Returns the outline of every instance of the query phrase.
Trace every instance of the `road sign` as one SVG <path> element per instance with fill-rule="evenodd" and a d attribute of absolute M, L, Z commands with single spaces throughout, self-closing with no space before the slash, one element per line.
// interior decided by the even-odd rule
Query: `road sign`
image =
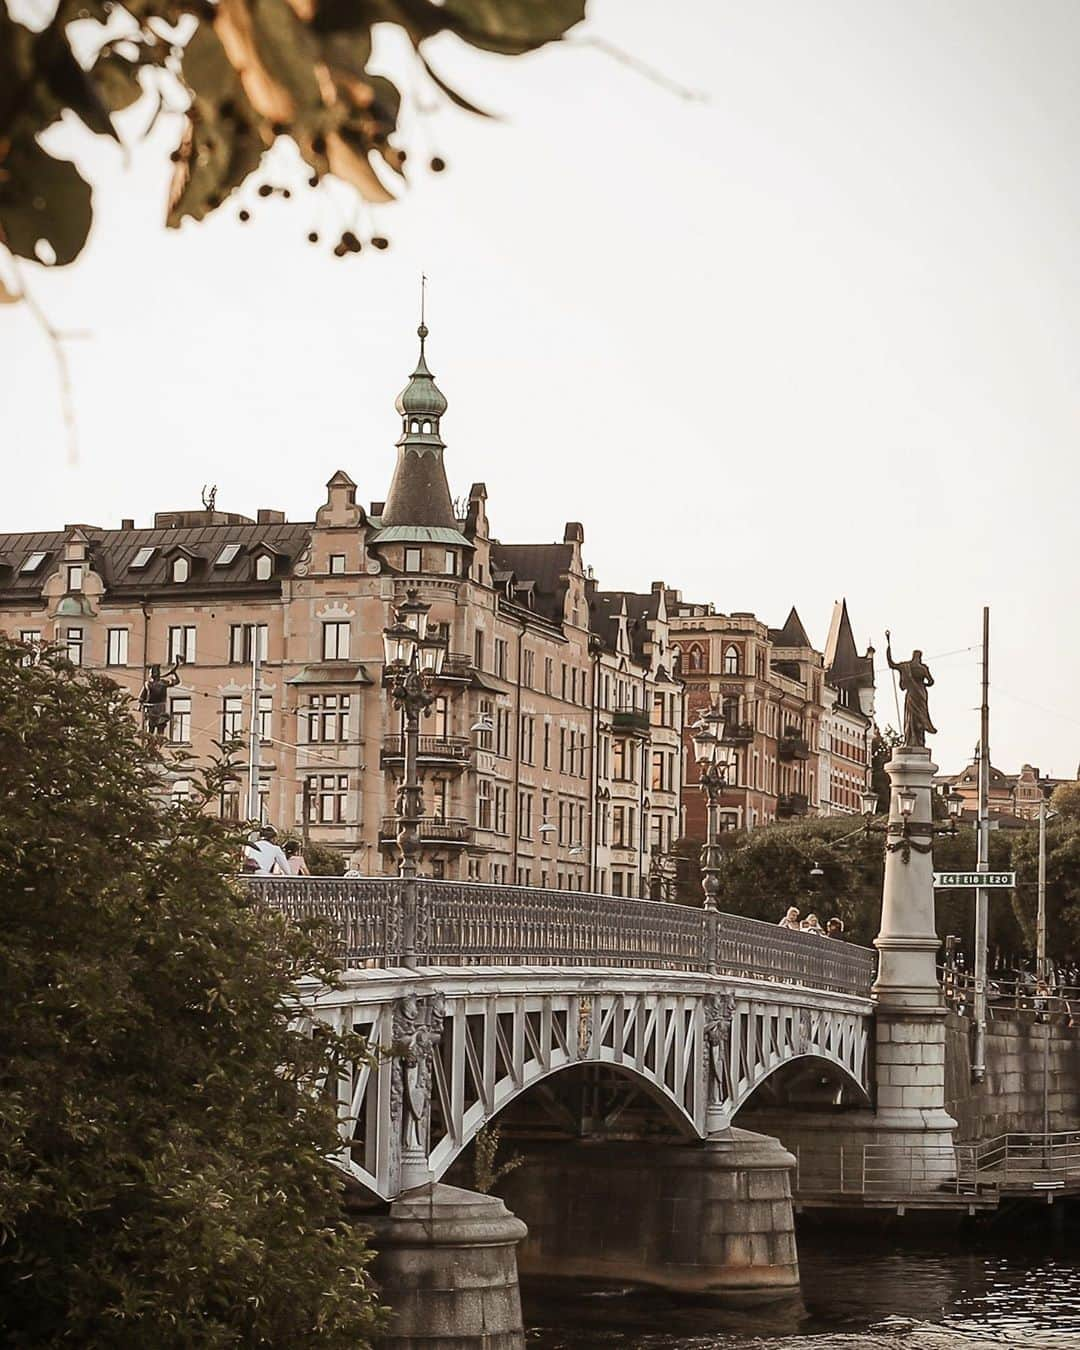
<path fill-rule="evenodd" d="M 936 872 L 932 875 L 935 888 L 993 888 L 997 889 L 1014 888 L 1016 883 L 1016 871 L 1000 872 Z"/>

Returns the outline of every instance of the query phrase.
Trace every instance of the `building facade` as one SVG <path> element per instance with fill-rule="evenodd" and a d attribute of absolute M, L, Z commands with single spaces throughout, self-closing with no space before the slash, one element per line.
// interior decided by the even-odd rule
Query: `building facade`
<path fill-rule="evenodd" d="M 257 735 L 257 790 L 260 818 L 338 849 L 369 874 L 396 867 L 395 803 L 404 765 L 403 721 L 382 683 L 383 631 L 411 590 L 430 606 L 429 624 L 447 638 L 448 654 L 421 727 L 420 758 L 425 800 L 421 869 L 430 875 L 528 885 L 646 892 L 654 844 L 664 847 L 678 831 L 681 767 L 664 769 L 660 789 L 650 787 L 654 753 L 679 755 L 682 689 L 671 672 L 663 598 L 626 596 L 626 635 L 601 604 L 594 634 L 579 523 L 568 523 L 558 544 L 503 544 L 490 532 L 485 485 L 473 484 L 461 509 L 452 503 L 443 460 L 442 420 L 448 405 L 427 367 L 422 326 L 419 361 L 398 402 L 397 462 L 386 500 L 363 507 L 348 473 L 335 472 L 313 521 L 291 523 L 277 510 L 260 509 L 254 518 L 213 510 L 157 513 L 153 528 L 69 526 L 58 532 L 0 535 L 0 628 L 30 643 L 61 644 L 74 664 L 108 674 L 136 699 L 151 666 L 176 667 L 164 740 L 171 757 L 166 788 L 177 801 L 193 793 L 193 766 L 234 743 L 240 772 L 214 805 L 227 819 L 247 819 L 246 744 L 254 721 Z M 622 803 L 620 844 L 615 844 L 614 802 Z M 598 799 L 605 803 L 603 844 L 596 829 Z M 665 720 L 653 723 L 660 689 Z"/>
<path fill-rule="evenodd" d="M 861 794 L 869 789 L 871 780 L 875 685 L 873 668 L 874 649 L 871 645 L 861 657 L 855 644 L 846 601 L 835 603 L 824 653 L 824 711 L 821 719 L 819 755 L 820 815 L 856 815 L 862 812 Z"/>

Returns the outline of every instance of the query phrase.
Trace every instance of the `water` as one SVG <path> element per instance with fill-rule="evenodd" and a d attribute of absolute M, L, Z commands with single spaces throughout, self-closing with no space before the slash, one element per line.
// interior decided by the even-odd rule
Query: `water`
<path fill-rule="evenodd" d="M 992 1350 L 1080 1350 L 1080 1234 L 1051 1245 L 1041 1238 L 965 1246 L 902 1248 L 862 1234 L 855 1240 L 817 1233 L 799 1237 L 803 1295 L 783 1305 L 735 1311 L 695 1307 L 661 1296 L 610 1290 L 583 1295 L 525 1288 L 525 1313 L 530 1350 L 765 1350 Z"/>

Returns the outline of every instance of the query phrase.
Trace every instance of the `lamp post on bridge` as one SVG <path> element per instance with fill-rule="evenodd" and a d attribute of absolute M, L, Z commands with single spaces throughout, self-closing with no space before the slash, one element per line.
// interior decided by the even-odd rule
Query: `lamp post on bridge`
<path fill-rule="evenodd" d="M 397 608 L 394 623 L 384 630 L 385 664 L 383 678 L 394 702 L 403 711 L 405 719 L 404 770 L 396 801 L 403 918 L 402 961 L 405 966 L 415 965 L 417 936 L 417 860 L 421 846 L 419 826 L 424 814 L 418 764 L 420 717 L 435 699 L 430 687 L 441 670 L 447 644 L 445 639 L 427 635 L 427 617 L 431 606 L 419 600 L 417 589 L 409 589 L 405 602 Z"/>
<path fill-rule="evenodd" d="M 721 705 L 715 700 L 699 717 L 692 736 L 700 773 L 699 784 L 707 803 L 706 842 L 701 855 L 703 875 L 704 907 L 708 929 L 708 971 L 716 973 L 716 934 L 721 865 L 719 842 L 719 813 L 723 789 L 726 784 L 731 751 L 722 744 L 725 721 Z"/>

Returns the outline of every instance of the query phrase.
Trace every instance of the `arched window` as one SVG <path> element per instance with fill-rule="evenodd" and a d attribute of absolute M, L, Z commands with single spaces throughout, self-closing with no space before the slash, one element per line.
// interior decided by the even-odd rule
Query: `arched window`
<path fill-rule="evenodd" d="M 739 649 L 734 645 L 730 645 L 724 650 L 723 665 L 723 673 L 726 674 L 734 675 L 739 673 Z"/>
<path fill-rule="evenodd" d="M 701 646 L 696 643 L 690 646 L 688 653 L 688 666 L 691 671 L 702 671 L 704 668 L 704 654 Z"/>
<path fill-rule="evenodd" d="M 174 560 L 172 567 L 172 580 L 175 582 L 185 582 L 189 579 L 190 571 L 190 563 L 186 556 L 181 555 Z"/>
<path fill-rule="evenodd" d="M 261 554 L 256 561 L 255 574 L 257 580 L 267 580 L 271 578 L 273 566 L 272 558 L 267 554 Z"/>
<path fill-rule="evenodd" d="M 418 419 L 413 419 L 411 423 L 411 432 L 418 433 L 420 428 Z"/>
<path fill-rule="evenodd" d="M 424 420 L 422 429 L 424 434 L 429 434 L 432 430 L 432 422 L 429 420 Z"/>

